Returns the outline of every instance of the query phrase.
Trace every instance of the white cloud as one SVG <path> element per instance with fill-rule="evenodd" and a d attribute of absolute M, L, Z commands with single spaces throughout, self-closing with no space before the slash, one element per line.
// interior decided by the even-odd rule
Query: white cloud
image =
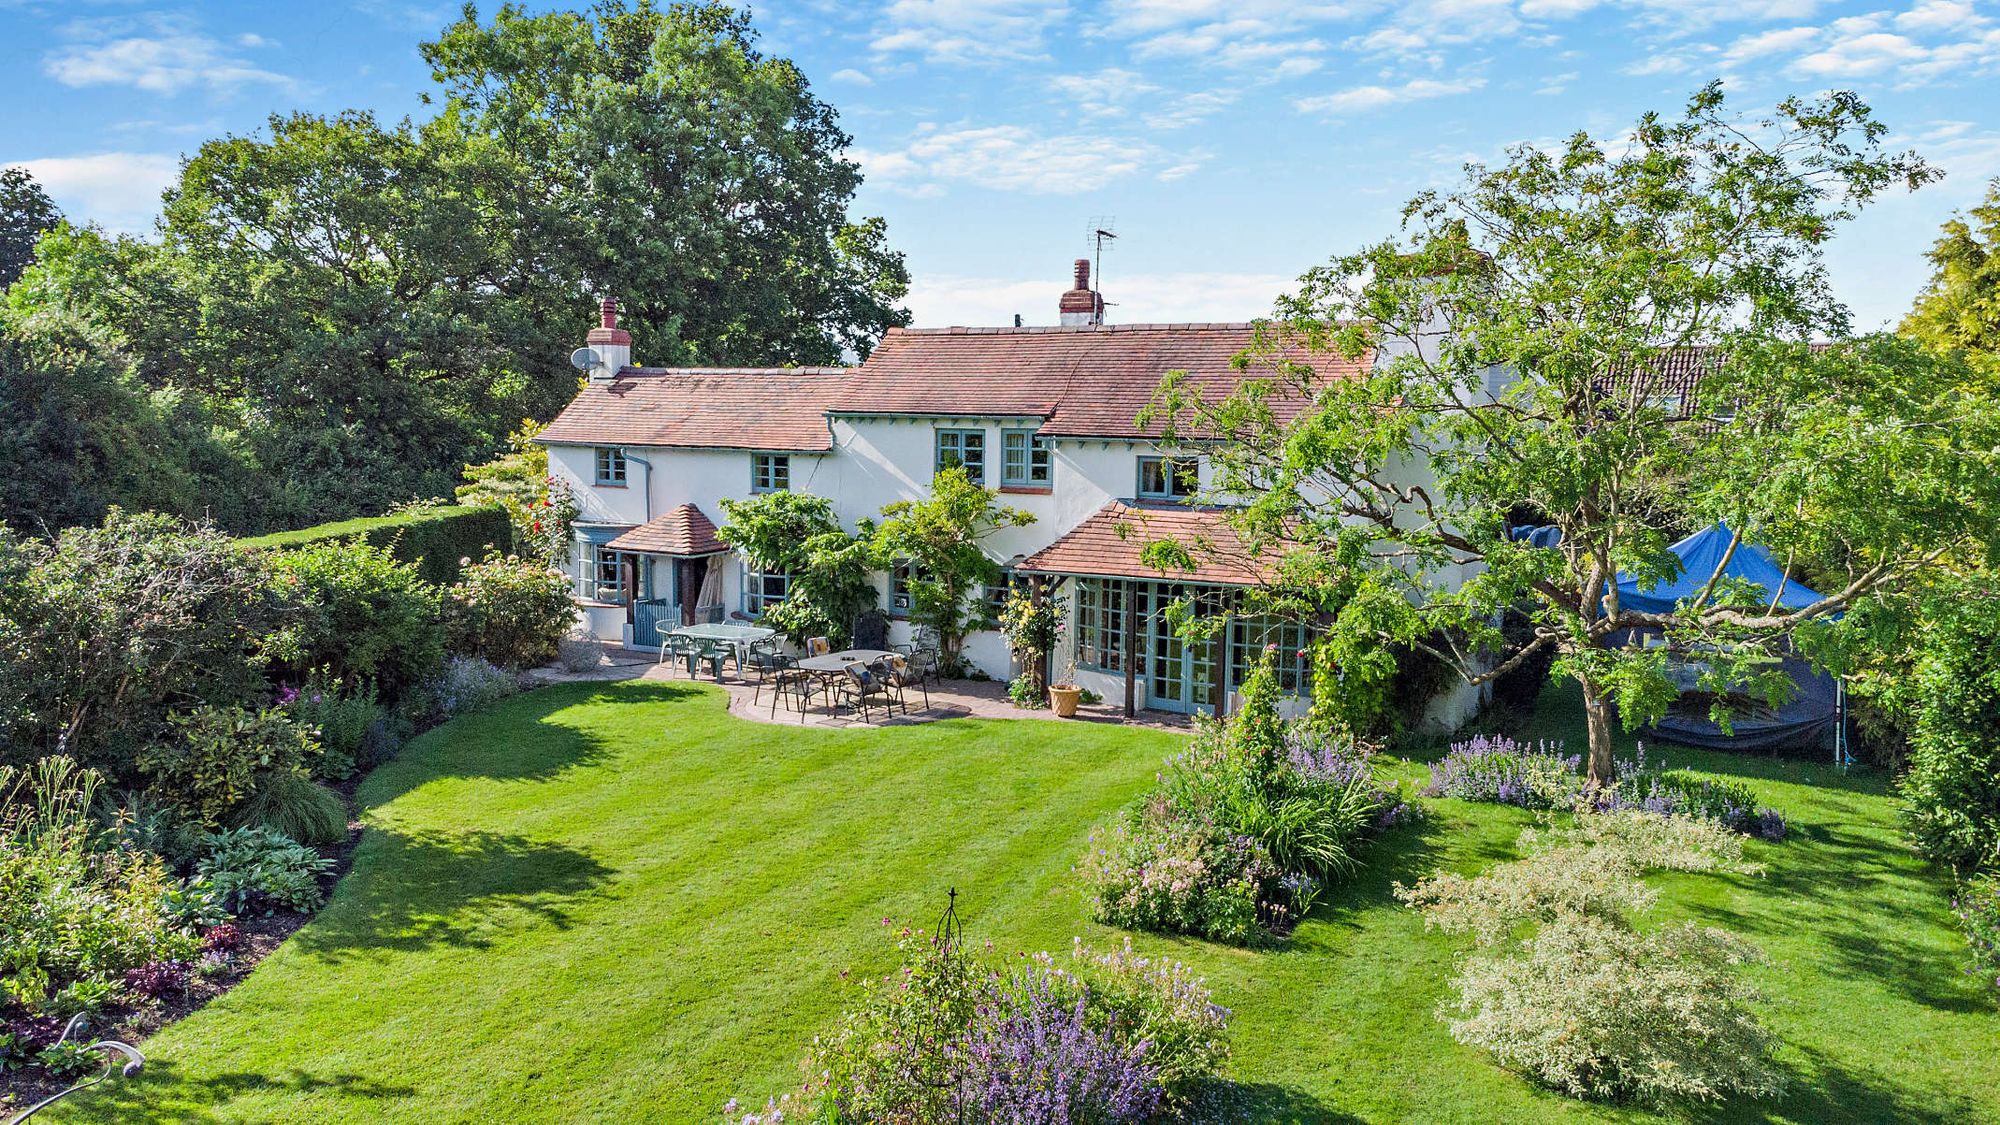
<path fill-rule="evenodd" d="M 1275 274 L 1205 272 L 1119 273 L 1115 259 L 1108 261 L 1104 280 L 1108 322 L 1125 324 L 1248 320 L 1269 315 L 1278 295 L 1294 284 L 1296 278 Z M 1055 324 L 1057 300 L 1069 284 L 1068 261 L 1061 261 L 1049 276 L 1028 279 L 919 274 L 913 278 L 907 301 L 917 327 L 1010 325 L 1017 313 L 1030 325 Z"/>
<path fill-rule="evenodd" d="M 1011 125 L 923 131 L 903 149 L 889 152 L 851 151 L 872 182 L 906 194 L 938 195 L 946 182 L 964 182 L 998 190 L 1040 194 L 1073 194 L 1095 190 L 1124 177 L 1167 169 L 1178 177 L 1192 170 L 1188 156 L 1173 157 L 1148 142 L 1093 134 L 1044 135 L 1022 126 Z"/>
<path fill-rule="evenodd" d="M 65 33 L 78 40 L 49 52 L 43 58 L 43 72 L 70 88 L 98 85 L 131 86 L 154 94 L 173 95 L 194 87 L 223 93 L 249 84 L 266 84 L 289 88 L 295 84 L 291 78 L 256 65 L 237 48 L 252 50 L 272 46 L 272 42 L 250 32 L 237 36 L 234 47 L 198 31 L 181 18 L 151 15 L 129 20 L 79 21 L 68 26 Z"/>
<path fill-rule="evenodd" d="M 1123 113 L 1125 105 L 1146 95 L 1158 92 L 1160 88 L 1146 81 L 1136 72 L 1121 67 L 1110 67 L 1092 74 L 1072 74 L 1058 75 L 1048 80 L 1048 86 L 1058 94 L 1069 108 L 1087 117 L 1119 115 Z"/>
<path fill-rule="evenodd" d="M 95 222 L 117 233 L 140 233 L 149 230 L 160 209 L 160 194 L 179 179 L 179 157 L 170 153 L 111 152 L 89 155 L 32 159 L 12 165 L 24 168 L 38 181 L 73 222 Z"/>
<path fill-rule="evenodd" d="M 1165 130 L 1182 128 L 1198 124 L 1237 101 L 1240 91 L 1232 88 L 1188 93 L 1175 98 L 1144 114 L 1143 121 L 1150 128 Z"/>
<path fill-rule="evenodd" d="M 880 54 L 915 53 L 935 62 L 988 62 L 1042 57 L 1044 30 L 1068 12 L 1065 0 L 893 0 L 884 12 L 885 24 L 869 45 Z"/>
<path fill-rule="evenodd" d="M 1801 57 L 1792 64 L 1793 72 L 1810 75 L 1839 78 L 1866 76 L 1878 73 L 1891 67 L 1924 59 L 1928 52 L 1904 36 L 1881 32 L 1869 32 L 1836 41 L 1826 48 Z"/>
<path fill-rule="evenodd" d="M 1972 3 L 1967 0 L 1926 0 L 1894 18 L 1894 23 L 1899 30 L 1915 33 L 1979 28 L 1989 22 L 1976 12 Z"/>
<path fill-rule="evenodd" d="M 1817 41 L 1822 33 L 1815 27 L 1784 28 L 1741 37 L 1724 50 L 1721 61 L 1727 66 L 1770 55 L 1786 53 L 1801 49 Z"/>
<path fill-rule="evenodd" d="M 1574 82 L 1581 76 L 1580 72 L 1567 72 L 1547 79 L 1533 93 L 1539 96 L 1557 96 L 1566 92 L 1570 83 Z"/>
<path fill-rule="evenodd" d="M 1482 87 L 1485 80 L 1476 78 L 1454 81 L 1443 81 L 1423 79 L 1412 80 L 1397 86 L 1367 85 L 1327 94 L 1297 99 L 1293 103 L 1299 111 L 1337 114 L 1372 110 L 1408 102 L 1465 93 Z"/>
<path fill-rule="evenodd" d="M 853 68 L 844 68 L 836 71 L 830 76 L 832 80 L 845 82 L 865 87 L 874 85 L 874 81 L 868 74 Z"/>

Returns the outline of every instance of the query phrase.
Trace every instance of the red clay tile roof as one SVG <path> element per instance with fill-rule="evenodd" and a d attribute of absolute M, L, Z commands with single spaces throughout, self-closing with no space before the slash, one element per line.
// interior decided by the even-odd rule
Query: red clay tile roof
<path fill-rule="evenodd" d="M 1237 371 L 1231 360 L 1254 343 L 1255 327 L 1246 323 L 1083 326 L 1079 327 L 890 329 L 863 365 L 842 382 L 843 389 L 833 408 L 835 413 L 1045 418 L 1040 433 L 1052 436 L 1145 437 L 1134 421 L 1168 371 L 1187 371 L 1190 384 L 1212 400 L 1226 394 L 1259 370 Z M 1370 358 L 1351 363 L 1323 357 L 1316 365 L 1323 378 L 1345 377 L 1366 370 Z M 1306 403 L 1273 398 L 1281 419 L 1297 413 Z"/>
<path fill-rule="evenodd" d="M 695 504 L 685 503 L 660 516 L 613 539 L 606 546 L 618 550 L 681 556 L 699 556 L 725 552 L 732 549 L 718 537 L 716 526 Z"/>
<path fill-rule="evenodd" d="M 831 450 L 831 438 L 824 416 L 848 380 L 851 369 L 842 367 L 764 368 L 627 368 L 610 382 L 588 384 L 536 439 L 544 443 L 823 452 Z"/>
<path fill-rule="evenodd" d="M 1018 572 L 1115 577 L 1244 586 L 1264 584 L 1271 576 L 1273 568 L 1263 559 L 1251 555 L 1226 521 L 1224 509 L 1173 504 L 1112 501 L 1061 538 L 1016 566 Z M 1150 541 L 1170 538 L 1187 546 L 1197 563 L 1194 571 L 1160 572 L 1141 561 L 1141 552 Z"/>

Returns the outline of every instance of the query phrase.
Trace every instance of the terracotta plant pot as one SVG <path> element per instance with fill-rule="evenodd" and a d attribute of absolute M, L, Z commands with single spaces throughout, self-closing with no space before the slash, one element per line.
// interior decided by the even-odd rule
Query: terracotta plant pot
<path fill-rule="evenodd" d="M 1057 717 L 1068 718 L 1075 716 L 1081 698 L 1081 689 L 1074 686 L 1052 686 L 1048 689 L 1051 708 Z"/>

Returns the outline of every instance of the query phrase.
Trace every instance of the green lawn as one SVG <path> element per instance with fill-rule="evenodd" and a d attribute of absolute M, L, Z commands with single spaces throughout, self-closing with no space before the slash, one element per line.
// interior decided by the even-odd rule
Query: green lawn
<path fill-rule="evenodd" d="M 969 936 L 1013 951 L 1119 939 L 1089 922 L 1069 868 L 1091 827 L 1141 791 L 1178 738 L 1162 732 L 1073 723 L 961 721 L 878 731 L 832 731 L 746 723 L 726 717 L 718 690 L 682 683 L 549 687 L 424 736 L 362 787 L 369 833 L 328 909 L 228 996 L 149 1042 L 147 1076 L 62 1115 L 66 1122 L 708 1122 L 731 1094 L 755 1099 L 793 1083 L 798 1051 L 838 1010 L 843 970 L 883 971 L 892 961 L 882 919 L 932 921 L 955 884 Z M 1751 847 L 1767 876 L 1666 880 L 1668 912 L 1725 925 L 1762 943 L 1776 961 L 1763 975 L 1795 1089 L 1785 1101 L 1695 1115 L 1726 1121 L 2000 1121 L 2000 1019 L 1967 978 L 1939 885 L 1899 842 L 1881 780 L 1813 766 L 1682 751 L 1672 760 L 1745 778 L 1794 824 L 1790 841 Z M 1543 1093 L 1454 1043 L 1432 1015 L 1461 943 L 1426 933 L 1388 890 L 1441 865 L 1469 872 L 1508 856 L 1525 813 L 1440 800 L 1426 823 L 1386 840 L 1367 876 L 1317 913 L 1282 951 L 1254 953 L 1142 935 L 1139 945 L 1195 963 L 1235 1017 L 1233 1071 L 1260 1121 L 1468 1122 L 1654 1120 L 1649 1114 L 1585 1106 Z M 1543 732 L 1567 735 L 1572 701 L 1552 694 Z"/>

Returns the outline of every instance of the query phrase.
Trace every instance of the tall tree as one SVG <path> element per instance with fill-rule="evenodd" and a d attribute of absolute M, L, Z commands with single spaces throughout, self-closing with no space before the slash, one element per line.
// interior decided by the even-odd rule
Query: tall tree
<path fill-rule="evenodd" d="M 62 215 L 49 196 L 24 168 L 0 168 L 0 289 L 4 289 L 15 281 L 34 259 L 35 245 L 43 233 L 55 225 Z"/>
<path fill-rule="evenodd" d="M 2000 435 L 1990 378 L 1891 337 L 1816 349 L 1806 341 L 1845 334 L 1849 317 L 1830 294 L 1820 253 L 1835 224 L 1891 185 L 1920 186 L 1935 175 L 1919 158 L 1882 148 L 1883 127 L 1853 95 L 1782 103 L 1770 121 L 1744 122 L 1725 112 L 1719 84 L 1700 91 L 1677 118 L 1648 114 L 1615 146 L 1580 133 L 1552 152 L 1523 145 L 1500 168 L 1471 167 L 1462 190 L 1418 196 L 1405 210 L 1405 238 L 1368 247 L 1307 274 L 1268 335 L 1277 374 L 1211 403 L 1169 377 L 1154 408 L 1179 436 L 1215 437 L 1216 492 L 1252 498 L 1237 518 L 1245 538 L 1277 556 L 1299 586 L 1364 573 L 1371 613 L 1336 618 L 1332 643 L 1399 641 L 1427 646 L 1480 684 L 1549 649 L 1558 674 L 1580 683 L 1588 720 L 1590 778 L 1611 781 L 1613 712 L 1630 728 L 1657 716 L 1674 696 L 1664 649 L 1624 641 L 1632 630 L 1659 631 L 1676 650 L 1706 653 L 1708 689 L 1784 690 L 1763 660 L 1791 637 L 1829 653 L 1839 611 L 1909 580 L 1942 554 L 2000 535 Z M 1615 597 L 1620 571 L 1659 579 L 1679 569 L 1668 548 L 1678 531 L 1718 520 L 1769 548 L 1828 595 L 1797 611 L 1715 573 L 1696 575 L 1701 590 L 1668 613 L 1640 613 Z M 1299 352 L 1375 358 L 1366 376 L 1325 383 L 1290 358 Z M 1664 379 L 1665 364 L 1704 344 L 1708 371 L 1691 397 Z M 1561 528 L 1560 548 L 1536 547 L 1509 536 L 1522 519 Z M 1510 651 L 1494 622 L 1510 608 L 1528 615 L 1531 635 Z M 1295 422 L 1271 404 L 1280 395 L 1304 400 Z"/>
<path fill-rule="evenodd" d="M 471 10 L 422 49 L 446 95 L 433 131 L 494 155 L 476 191 L 504 263 L 494 277 L 505 292 L 586 291 L 622 297 L 637 354 L 657 363 L 825 363 L 868 350 L 886 328 L 909 322 L 897 303 L 908 287 L 902 255 L 888 249 L 881 219 L 851 219 L 847 210 L 861 178 L 833 109 L 815 96 L 795 63 L 759 53 L 748 15 L 711 2 L 661 8 L 602 2 L 589 13 L 530 14 L 516 4 L 502 7 L 489 24 Z"/>
<path fill-rule="evenodd" d="M 1947 221 L 1936 243 L 1927 255 L 1933 266 L 1933 277 L 1900 327 L 1903 333 L 1937 347 L 1964 350 L 1983 362 L 2000 362 L 2000 179 L 1991 180 L 1984 202 Z"/>

